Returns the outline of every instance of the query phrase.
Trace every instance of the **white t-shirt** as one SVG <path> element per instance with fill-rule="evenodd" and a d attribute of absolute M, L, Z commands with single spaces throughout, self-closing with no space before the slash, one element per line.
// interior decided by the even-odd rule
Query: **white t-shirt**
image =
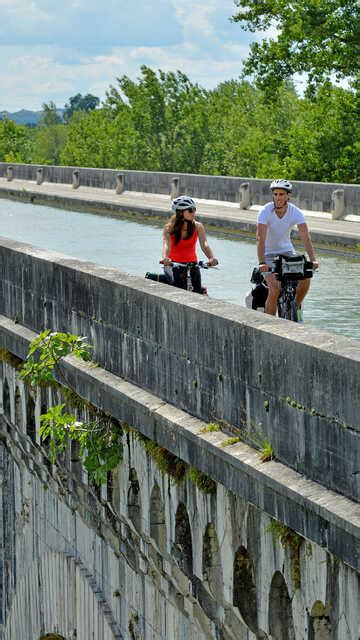
<path fill-rule="evenodd" d="M 303 213 L 296 206 L 291 203 L 287 203 L 287 210 L 284 216 L 280 218 L 276 215 L 273 202 L 269 202 L 259 211 L 258 218 L 258 223 L 267 225 L 267 232 L 265 242 L 265 254 L 290 252 L 294 252 L 294 248 L 290 239 L 290 233 L 293 226 L 306 222 Z"/>

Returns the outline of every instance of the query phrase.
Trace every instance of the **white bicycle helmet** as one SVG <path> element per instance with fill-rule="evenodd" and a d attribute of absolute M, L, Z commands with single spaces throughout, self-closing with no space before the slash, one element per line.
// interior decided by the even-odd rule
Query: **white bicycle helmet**
<path fill-rule="evenodd" d="M 273 180 L 270 186 L 270 190 L 273 190 L 277 188 L 286 190 L 288 192 L 292 192 L 293 187 L 292 186 L 291 182 L 285 179 L 276 179 L 274 180 Z"/>
<path fill-rule="evenodd" d="M 176 198 L 172 201 L 172 204 L 171 208 L 174 213 L 176 213 L 176 211 L 183 211 L 190 208 L 195 208 L 196 210 L 196 205 L 193 199 L 189 196 L 185 195 L 181 195 Z"/>

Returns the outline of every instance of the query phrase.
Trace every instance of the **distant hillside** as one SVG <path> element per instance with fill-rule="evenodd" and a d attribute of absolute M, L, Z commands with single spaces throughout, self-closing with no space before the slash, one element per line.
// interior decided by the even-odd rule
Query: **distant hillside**
<path fill-rule="evenodd" d="M 15 123 L 23 125 L 31 125 L 33 126 L 38 124 L 40 120 L 42 115 L 42 111 L 34 111 L 23 109 L 16 112 L 11 113 L 7 111 L 0 111 L 0 120 L 6 118 L 14 121 Z M 64 110 L 62 109 L 57 109 L 57 113 L 62 118 Z"/>

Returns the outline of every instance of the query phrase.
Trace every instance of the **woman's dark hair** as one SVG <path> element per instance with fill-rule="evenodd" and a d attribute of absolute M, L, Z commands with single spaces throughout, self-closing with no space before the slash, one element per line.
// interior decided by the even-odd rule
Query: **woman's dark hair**
<path fill-rule="evenodd" d="M 175 214 L 171 217 L 170 222 L 170 235 L 175 236 L 175 245 L 178 244 L 181 239 L 181 234 L 184 221 L 183 210 L 177 210 Z M 187 233 L 184 239 L 187 239 L 191 237 L 195 231 L 196 227 L 194 221 L 187 221 Z"/>

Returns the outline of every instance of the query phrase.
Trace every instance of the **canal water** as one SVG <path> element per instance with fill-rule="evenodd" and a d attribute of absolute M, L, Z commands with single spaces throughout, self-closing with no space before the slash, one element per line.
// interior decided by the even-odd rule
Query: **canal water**
<path fill-rule="evenodd" d="M 162 247 L 161 227 L 127 220 L 0 199 L 0 235 L 67 254 L 71 256 L 92 261 L 101 265 L 112 266 L 128 273 L 143 276 L 146 271 L 161 272 L 160 260 Z M 360 276 L 360 258 L 323 253 L 319 256 L 320 270 L 315 274 L 304 308 L 304 320 L 306 325 L 360 339 L 360 297 L 358 287 Z M 251 271 L 257 263 L 255 242 L 208 234 L 209 241 L 219 261 L 219 268 L 202 272 L 203 281 L 208 288 L 210 296 L 244 306 L 244 299 L 251 286 L 250 281 Z M 201 258 L 200 247 L 197 255 Z"/>

